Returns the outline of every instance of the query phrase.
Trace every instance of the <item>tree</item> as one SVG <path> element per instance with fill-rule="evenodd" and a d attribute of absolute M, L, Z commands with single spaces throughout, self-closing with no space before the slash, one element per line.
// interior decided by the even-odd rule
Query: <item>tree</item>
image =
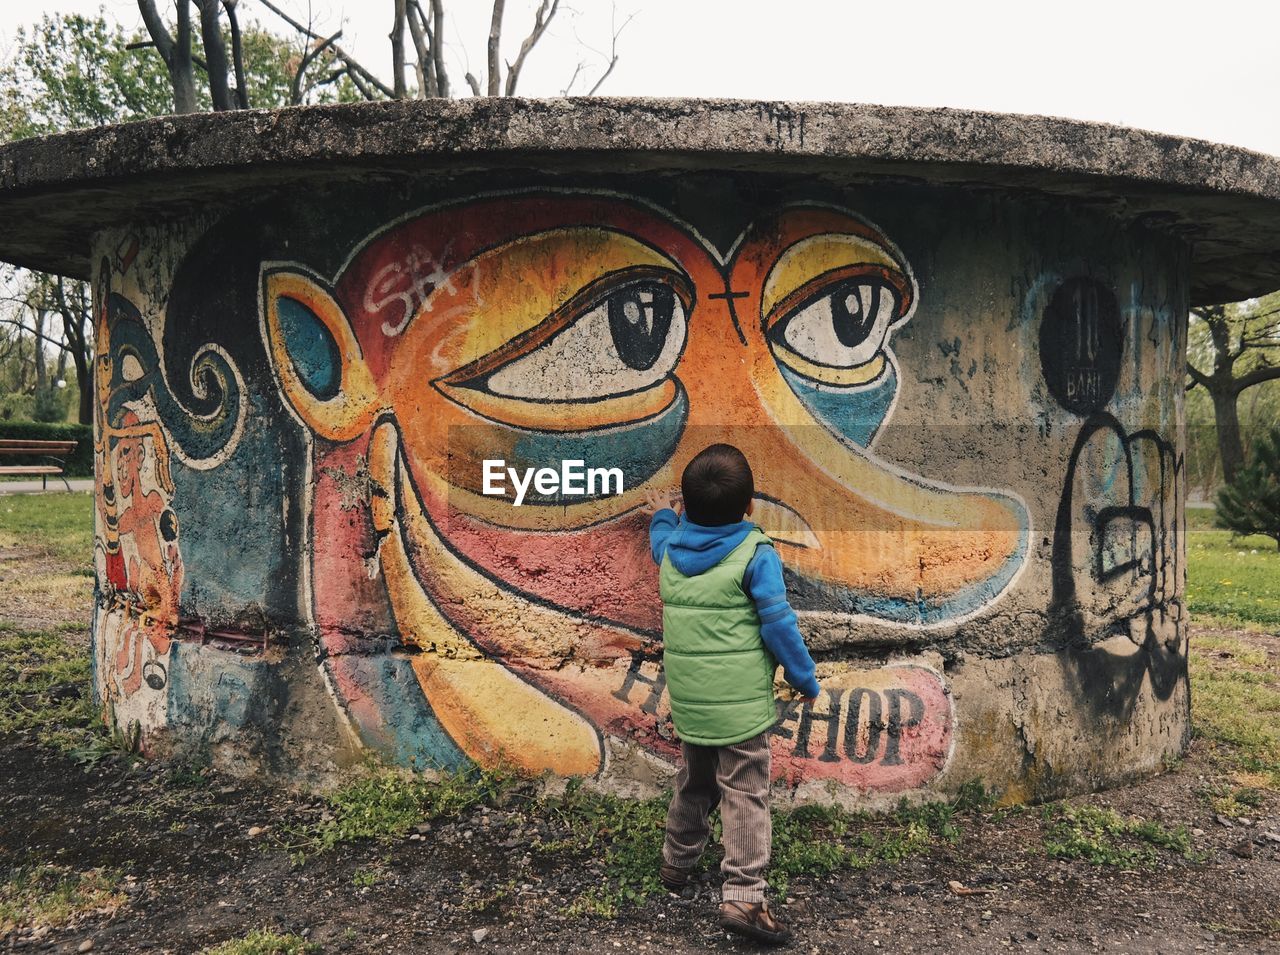
<path fill-rule="evenodd" d="M 85 425 L 92 422 L 92 388 L 81 386 L 90 381 L 92 360 L 91 303 L 87 282 L 7 266 L 0 277 L 0 283 L 11 291 L 0 297 L 0 325 L 4 330 L 4 352 L 6 356 L 16 340 L 19 361 L 25 369 L 16 376 L 6 374 L 0 382 L 0 390 L 34 395 L 36 420 L 55 420 L 39 416 L 48 414 L 56 399 L 59 421 L 64 413 L 57 382 L 68 379 L 68 359 L 71 363 L 79 393 L 77 420 Z M 22 346 L 30 341 L 29 356 Z"/>
<path fill-rule="evenodd" d="M 1280 293 L 1238 304 L 1207 306 L 1193 310 L 1188 349 L 1188 389 L 1204 388 L 1212 400 L 1217 440 L 1224 478 L 1229 483 L 1234 480 L 1245 460 L 1245 446 L 1240 425 L 1238 402 L 1242 392 L 1268 381 L 1280 379 L 1280 321 Z"/>
<path fill-rule="evenodd" d="M 173 22 L 166 20 L 153 0 L 137 0 L 149 40 L 138 39 L 127 45 L 131 51 L 154 49 L 167 76 L 172 98 L 172 111 L 177 113 L 275 107 L 356 99 L 360 96 L 338 64 L 336 48 L 292 40 L 267 31 L 255 23 L 244 28 L 239 19 L 239 0 L 175 0 Z M 192 6 L 197 12 L 197 23 L 192 23 Z"/>
<path fill-rule="evenodd" d="M 1240 469 L 1233 480 L 1219 491 L 1215 521 L 1220 525 L 1239 535 L 1261 534 L 1273 538 L 1280 550 L 1280 425 L 1275 425 L 1256 442 L 1249 464 Z"/>
<path fill-rule="evenodd" d="M 342 30 L 327 36 L 293 17 L 271 0 L 258 1 L 311 43 L 314 50 L 329 52 L 336 62 L 336 71 L 347 78 L 365 100 L 450 97 L 454 89 L 445 64 L 445 0 L 390 0 L 392 81 L 385 82 L 338 44 Z M 560 0 L 537 0 L 532 23 L 511 60 L 502 56 L 506 0 L 493 0 L 485 45 L 487 70 L 484 83 L 468 70 L 463 77 L 474 96 L 515 96 L 527 59 L 544 36 L 561 8 Z M 610 53 L 594 52 L 607 64 L 586 95 L 593 95 L 611 74 L 618 61 L 617 42 L 632 17 L 628 17 L 619 25 L 614 21 Z M 587 64 L 580 60 L 563 92 L 567 94 L 582 74 Z M 410 54 L 415 84 L 407 82 Z M 300 68 L 300 75 L 312 66 L 304 61 Z"/>
<path fill-rule="evenodd" d="M 11 57 L 0 66 L 0 136 L 7 140 L 150 117 L 167 112 L 171 93 L 164 70 L 154 57 L 140 56 L 127 49 L 131 39 L 118 24 L 110 24 L 101 14 L 94 19 L 78 15 L 47 16 L 30 28 L 18 28 Z"/>
<path fill-rule="evenodd" d="M 151 40 L 149 44 L 134 44 L 135 49 L 151 45 L 155 48 L 168 74 L 173 94 L 174 113 L 194 113 L 200 108 L 195 71 L 198 64 L 206 77 L 210 106 L 216 111 L 248 108 L 250 104 L 245 72 L 243 37 L 238 18 L 238 0 L 177 0 L 172 29 L 158 10 L 155 0 L 138 0 L 138 7 Z M 193 4 L 198 12 L 198 38 L 205 57 L 202 61 L 195 53 L 195 36 L 191 16 Z M 225 35 L 222 16 L 226 16 Z"/>
<path fill-rule="evenodd" d="M 12 54 L 0 66 L 0 137 L 11 139 L 151 117 L 169 112 L 174 102 L 171 70 L 163 57 L 149 51 L 153 44 L 126 32 L 101 14 L 92 18 L 79 15 L 44 16 L 38 24 L 18 30 Z M 91 365 L 92 361 L 91 294 L 86 282 L 22 270 L 4 271 L 0 297 L 1 357 L 35 373 L 0 382 L 3 389 L 38 397 L 37 410 L 48 414 L 55 391 L 47 373 L 50 360 L 59 364 L 57 379 L 62 381 L 69 360 L 79 392 L 77 418 L 82 424 L 92 422 Z M 289 39 L 271 34 L 254 25 L 242 30 L 237 22 L 231 29 L 239 38 L 227 47 L 238 50 L 238 62 L 227 68 L 235 72 L 237 101 L 275 107 L 293 102 L 293 80 L 302 54 Z M 339 98 L 341 91 L 331 87 L 311 87 L 300 94 L 315 101 Z M 212 91 L 193 87 L 197 108 L 212 108 Z"/>

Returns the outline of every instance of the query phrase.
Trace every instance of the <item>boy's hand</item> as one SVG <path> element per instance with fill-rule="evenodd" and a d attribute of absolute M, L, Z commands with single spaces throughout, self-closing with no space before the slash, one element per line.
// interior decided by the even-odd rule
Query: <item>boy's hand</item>
<path fill-rule="evenodd" d="M 642 509 L 645 513 L 654 514 L 663 509 L 672 509 L 678 512 L 679 502 L 678 495 L 670 489 L 650 489 L 646 491 L 646 502 Z"/>
<path fill-rule="evenodd" d="M 818 699 L 817 696 L 810 697 L 804 696 L 800 696 L 795 699 L 795 702 L 812 706 L 817 703 Z"/>

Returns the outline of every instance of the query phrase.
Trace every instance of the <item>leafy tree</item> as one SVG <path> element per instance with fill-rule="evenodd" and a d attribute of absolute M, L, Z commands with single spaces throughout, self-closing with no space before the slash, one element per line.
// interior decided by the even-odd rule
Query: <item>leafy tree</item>
<path fill-rule="evenodd" d="M 1245 461 L 1245 441 L 1241 429 L 1238 403 L 1242 393 L 1263 383 L 1280 379 L 1280 292 L 1238 304 L 1209 306 L 1193 309 L 1188 350 L 1188 389 L 1203 388 L 1212 400 L 1217 440 L 1224 478 L 1231 483 Z"/>
<path fill-rule="evenodd" d="M 47 382 L 38 388 L 34 396 L 33 419 L 38 422 L 55 422 L 64 420 L 66 416 L 66 410 L 59 398 L 57 391 L 51 382 Z"/>
<path fill-rule="evenodd" d="M 165 70 L 156 58 L 126 49 L 132 40 L 119 25 L 109 23 L 101 14 L 93 18 L 73 14 L 56 16 L 45 15 L 37 25 L 17 29 L 12 57 L 0 67 L 0 136 L 7 140 L 156 116 L 168 111 L 171 95 Z"/>
<path fill-rule="evenodd" d="M 1218 525 L 1241 535 L 1261 534 L 1273 538 L 1280 549 L 1280 425 L 1275 425 L 1256 442 L 1250 462 L 1239 470 L 1234 480 L 1219 491 L 1216 518 Z"/>
<path fill-rule="evenodd" d="M 1223 481 L 1217 430 L 1214 423 L 1214 406 L 1212 398 L 1204 388 L 1195 387 L 1186 394 L 1187 469 L 1189 486 L 1194 495 L 1212 500 Z M 1243 456 L 1246 461 L 1251 455 L 1254 441 L 1280 419 L 1280 379 L 1261 383 L 1241 393 L 1237 402 L 1237 408 Z"/>
<path fill-rule="evenodd" d="M 141 35 L 131 35 L 100 12 L 95 18 L 76 14 L 46 15 L 30 28 L 19 28 L 10 56 L 0 64 L 0 139 L 14 139 L 112 123 L 134 121 L 168 113 L 173 107 L 173 92 L 167 66 Z M 70 359 L 79 393 L 77 420 L 91 423 L 92 308 L 89 287 L 79 280 L 8 268 L 0 276 L 0 389 L 37 396 L 33 414 L 52 413 L 52 399 L 65 400 L 49 388 L 45 364 L 50 358 L 59 364 L 59 376 Z M 237 47 L 241 52 L 240 76 L 246 100 L 260 106 L 282 106 L 294 101 L 294 78 L 303 55 L 290 39 L 266 32 L 255 24 L 240 32 Z M 339 84 L 301 88 L 298 95 L 311 101 L 340 98 Z M 212 105 L 208 89 L 194 90 L 197 106 L 206 110 Z"/>

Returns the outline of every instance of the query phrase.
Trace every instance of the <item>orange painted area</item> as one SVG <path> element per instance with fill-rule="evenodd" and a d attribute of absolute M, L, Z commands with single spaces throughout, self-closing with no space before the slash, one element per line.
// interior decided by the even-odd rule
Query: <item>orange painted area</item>
<path fill-rule="evenodd" d="M 638 674 L 656 654 L 660 611 L 641 504 L 647 489 L 674 486 L 684 465 L 713 438 L 740 446 L 753 465 L 763 527 L 775 535 L 786 566 L 803 581 L 866 606 L 865 616 L 910 615 L 917 604 L 938 608 L 938 619 L 979 610 L 1003 590 L 1026 556 L 1027 524 L 1021 502 L 998 491 L 953 488 L 884 463 L 819 415 L 793 378 L 852 394 L 885 378 L 893 330 L 909 319 L 919 294 L 909 266 L 888 239 L 854 215 L 817 206 L 785 209 L 748 229 L 726 263 L 696 235 L 649 208 L 611 197 L 552 195 L 493 198 L 423 213 L 370 238 L 332 281 L 277 262 L 264 272 L 265 329 L 278 380 L 288 402 L 318 439 L 316 467 L 354 467 L 351 451 L 369 436 L 367 497 L 357 519 L 334 511 L 334 483 L 316 484 L 313 595 L 318 615 L 337 626 L 372 582 L 384 586 L 400 641 L 419 650 L 412 666 L 432 710 L 458 747 L 479 764 L 510 758 L 526 769 L 588 774 L 603 770 L 605 736 L 626 736 L 663 755 L 675 744 L 658 729 L 664 705 L 636 690 Z M 899 713 L 893 745 L 870 724 L 844 723 L 826 756 L 802 752 L 781 733 L 774 742 L 780 774 L 794 782 L 810 778 L 893 792 L 922 785 L 946 764 L 953 712 L 940 676 L 921 668 L 891 667 L 834 676 L 826 705 Z M 486 458 L 601 450 L 626 460 L 633 476 L 622 494 L 516 507 L 483 493 L 479 468 Z M 311 395 L 272 304 L 280 295 L 308 305 L 342 356 L 337 395 Z"/>

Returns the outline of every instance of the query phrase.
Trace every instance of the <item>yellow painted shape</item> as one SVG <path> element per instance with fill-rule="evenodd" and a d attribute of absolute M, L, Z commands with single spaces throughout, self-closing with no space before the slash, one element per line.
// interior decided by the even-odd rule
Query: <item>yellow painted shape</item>
<path fill-rule="evenodd" d="M 655 415 L 666 409 L 677 396 L 677 388 L 673 379 L 667 378 L 637 392 L 591 401 L 537 401 L 501 396 L 467 387 L 461 387 L 439 382 L 438 386 L 445 396 L 481 416 L 508 426 L 536 431 L 572 432 L 636 422 Z"/>
<path fill-rule="evenodd" d="M 822 234 L 799 241 L 788 248 L 770 271 L 764 284 L 761 299 L 761 314 L 767 318 L 781 302 L 819 276 L 861 265 L 883 266 L 899 273 L 904 271 L 903 266 L 885 248 L 863 237 L 846 234 Z"/>
<path fill-rule="evenodd" d="M 839 367 L 816 364 L 783 344 L 771 341 L 770 345 L 776 358 L 790 369 L 803 376 L 818 383 L 841 387 L 852 387 L 868 383 L 878 378 L 884 370 L 887 361 L 882 351 L 869 361 L 853 367 Z"/>
<path fill-rule="evenodd" d="M 510 359 L 525 352 L 509 347 L 514 340 L 551 319 L 553 325 L 545 330 L 547 338 L 578 316 L 564 310 L 580 293 L 613 274 L 623 279 L 628 271 L 658 268 L 685 283 L 677 266 L 663 254 L 633 238 L 608 229 L 581 227 L 536 233 L 486 251 L 460 266 L 448 282 L 435 289 L 423 303 L 419 315 L 426 316 L 437 310 L 452 314 L 459 304 L 452 301 L 461 291 L 471 298 L 472 318 L 463 325 L 452 322 L 447 355 L 439 356 L 452 366 L 445 374 L 452 375 L 500 350 L 511 351 Z"/>
<path fill-rule="evenodd" d="M 501 635 L 500 644 L 505 657 L 538 663 L 549 660 L 610 663 L 643 644 L 642 636 L 626 628 L 568 615 L 524 598 L 499 585 L 464 562 L 445 546 L 426 516 L 418 508 L 403 465 L 398 469 L 399 493 L 406 503 L 403 528 L 423 565 L 424 574 L 429 580 L 433 597 L 446 606 L 465 606 L 469 615 L 486 620 L 486 632 Z"/>
<path fill-rule="evenodd" d="M 300 417 L 316 434 L 333 441 L 348 442 L 367 430 L 379 406 L 379 392 L 351 326 L 341 307 L 321 284 L 303 272 L 283 268 L 264 272 L 262 283 L 264 314 L 271 357 L 281 390 Z M 329 399 L 319 399 L 302 382 L 285 342 L 279 314 L 279 303 L 282 298 L 289 298 L 307 307 L 322 323 L 336 342 L 341 360 L 341 377 L 337 394 Z"/>
<path fill-rule="evenodd" d="M 401 637 L 427 651 L 413 659 L 413 668 L 439 722 L 468 757 L 487 768 L 505 762 L 530 772 L 550 771 L 562 775 L 590 775 L 600 770 L 602 758 L 599 736 L 590 722 L 561 705 L 484 654 L 440 613 L 413 573 L 393 507 L 383 502 L 372 509 L 376 529 L 384 535 L 378 553 Z M 370 475 L 388 495 L 394 494 L 398 442 L 394 427 L 386 423 L 378 428 L 370 445 Z"/>
<path fill-rule="evenodd" d="M 468 757 L 486 769 L 505 764 L 533 774 L 548 771 L 564 776 L 596 774 L 601 764 L 599 739 L 586 721 L 558 705 L 506 669 L 491 661 L 450 659 L 433 654 L 422 654 L 412 659 L 413 670 L 437 718 L 451 738 Z"/>

